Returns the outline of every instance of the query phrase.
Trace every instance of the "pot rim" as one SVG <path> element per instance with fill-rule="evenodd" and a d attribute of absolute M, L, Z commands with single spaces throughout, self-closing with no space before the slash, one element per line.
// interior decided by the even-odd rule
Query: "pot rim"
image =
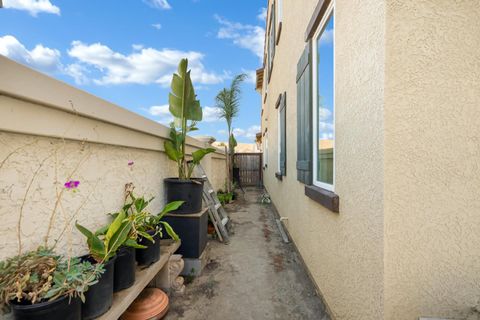
<path fill-rule="evenodd" d="M 169 178 L 164 178 L 164 182 L 167 182 L 179 184 L 198 184 L 199 182 L 202 183 L 204 182 L 204 179 L 202 178 L 181 179 L 179 178 L 171 177 Z"/>
<path fill-rule="evenodd" d="M 10 301 L 10 305 L 14 308 L 20 310 L 27 310 L 41 308 L 48 307 L 54 304 L 59 304 L 63 302 L 67 299 L 69 298 L 69 296 L 65 294 L 54 300 L 50 301 L 44 301 L 32 304 L 23 304 L 19 303 L 16 299 Z M 70 301 L 69 300 L 69 305 L 74 301 L 78 299 L 77 297 L 72 297 Z"/>
<path fill-rule="evenodd" d="M 92 254 L 88 254 L 78 257 L 83 261 L 88 261 L 93 264 L 97 264 L 100 263 L 96 261 L 91 255 Z M 108 260 L 109 261 L 103 263 L 104 266 L 106 267 L 106 266 L 114 263 L 117 257 L 117 253 L 112 257 Z M 118 250 L 117 251 L 118 253 Z"/>

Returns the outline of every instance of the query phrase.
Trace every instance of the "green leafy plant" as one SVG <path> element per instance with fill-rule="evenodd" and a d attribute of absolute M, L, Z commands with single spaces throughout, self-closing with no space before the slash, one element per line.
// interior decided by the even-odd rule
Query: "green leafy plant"
<path fill-rule="evenodd" d="M 92 232 L 78 223 L 77 221 L 76 225 L 77 229 L 87 238 L 87 244 L 92 258 L 101 263 L 106 262 L 114 256 L 119 248 L 126 243 L 129 238 L 129 235 L 132 228 L 132 222 L 128 219 L 125 210 L 121 210 L 116 216 L 109 226 L 101 229 L 95 233 Z"/>
<path fill-rule="evenodd" d="M 233 170 L 234 150 L 237 145 L 236 139 L 233 134 L 233 120 L 238 116 L 240 108 L 241 89 L 241 85 L 248 75 L 245 74 L 239 74 L 233 79 L 229 88 L 225 88 L 220 91 L 215 98 L 216 102 L 216 106 L 220 109 L 220 118 L 224 118 L 227 124 L 228 140 L 229 166 L 229 183 L 231 184 L 233 180 Z M 226 191 L 232 191 L 231 186 L 229 185 Z"/>
<path fill-rule="evenodd" d="M 163 208 L 161 212 L 156 215 L 151 214 L 150 212 L 146 210 L 147 206 L 153 201 L 153 197 L 148 200 L 143 197 L 135 197 L 132 192 L 127 195 L 129 200 L 124 206 L 123 210 L 128 213 L 128 218 L 132 224 L 132 228 L 129 237 L 130 241 L 135 240 L 135 244 L 139 236 L 140 236 L 154 242 L 153 237 L 157 234 L 163 236 L 162 232 L 163 228 L 171 238 L 177 241 L 180 239 L 173 229 L 167 222 L 162 220 L 164 215 L 179 208 L 185 201 L 176 201 L 169 203 Z"/>
<path fill-rule="evenodd" d="M 227 193 L 222 192 L 218 192 L 217 195 L 218 198 L 221 204 L 223 205 L 227 204 L 231 202 L 233 198 L 233 192 L 225 192 Z"/>
<path fill-rule="evenodd" d="M 205 155 L 215 151 L 214 148 L 199 149 L 191 153 L 191 159 L 187 159 L 186 152 L 186 141 L 188 133 L 197 130 L 196 123 L 202 120 L 202 110 L 200 103 L 197 99 L 191 79 L 190 72 L 187 59 L 182 59 L 179 64 L 177 73 L 173 74 L 171 85 L 171 91 L 169 95 L 169 110 L 175 119 L 171 124 L 169 140 L 165 141 L 164 146 L 166 154 L 169 158 L 177 163 L 179 179 L 186 180 L 190 180 L 194 169 L 200 162 Z"/>
<path fill-rule="evenodd" d="M 68 259 L 61 255 L 58 255 L 51 249 L 40 248 L 35 251 L 28 252 L 8 259 L 4 261 L 0 262 L 0 305 L 7 306 L 11 301 L 15 300 L 23 303 L 28 302 L 33 304 L 45 301 L 51 301 L 66 295 L 70 297 L 79 297 L 85 302 L 84 294 L 88 288 L 98 282 L 98 279 L 104 271 L 102 264 L 93 265 L 87 261 L 82 261 L 77 258 Z"/>

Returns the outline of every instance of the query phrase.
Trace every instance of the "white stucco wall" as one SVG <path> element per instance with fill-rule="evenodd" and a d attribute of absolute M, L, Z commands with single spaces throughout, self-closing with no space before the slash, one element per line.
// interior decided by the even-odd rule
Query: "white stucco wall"
<path fill-rule="evenodd" d="M 318 0 L 304 0 L 300 6 L 297 1 L 284 1 L 282 30 L 275 54 L 273 72 L 268 88 L 268 92 L 262 124 L 263 129 L 268 128 L 268 167 L 264 172 L 265 185 L 280 215 L 288 218 L 286 225 L 305 261 L 334 317 L 338 319 L 370 320 L 383 318 L 383 131 L 384 29 L 384 4 L 380 1 L 336 1 L 335 25 L 336 43 L 335 67 L 336 87 L 336 157 L 335 192 L 340 196 L 340 214 L 334 213 L 304 195 L 304 185 L 297 181 L 296 162 L 297 145 L 296 82 L 296 65 L 305 47 L 304 34 Z M 286 110 L 287 146 L 287 174 L 281 182 L 274 177 L 278 168 L 277 112 L 275 105 L 278 95 L 285 91 L 287 98 Z M 262 94 L 262 100 L 265 93 L 265 85 Z"/>
<path fill-rule="evenodd" d="M 262 130 L 268 129 L 268 167 L 264 173 L 265 184 L 280 215 L 288 218 L 286 225 L 335 319 L 365 319 L 412 320 L 422 316 L 437 318 L 477 319 L 471 309 L 479 304 L 480 294 L 480 78 L 480 6 L 478 1 L 417 0 L 397 1 L 335 1 L 335 73 L 336 127 L 335 192 L 340 196 L 340 214 L 332 213 L 304 195 L 304 185 L 296 181 L 297 124 L 296 117 L 296 64 L 304 48 L 304 32 L 318 0 L 301 2 L 284 1 L 282 33 L 275 52 L 274 65 L 262 118 Z M 278 149 L 276 100 L 282 91 L 287 91 L 287 175 L 282 181 L 276 180 Z M 268 87 L 264 84 L 262 91 L 262 102 Z"/>
<path fill-rule="evenodd" d="M 101 226 L 108 220 L 106 214 L 117 210 L 122 206 L 125 183 L 135 183 L 137 193 L 156 197 L 150 208 L 154 212 L 160 210 L 164 203 L 163 179 L 177 175 L 176 164 L 168 159 L 163 150 L 163 142 L 168 133 L 166 127 L 20 65 L 0 56 L 0 148 L 0 260 L 16 254 L 19 248 L 18 233 L 19 219 L 22 211 L 20 233 L 23 251 L 33 249 L 43 244 L 58 194 L 64 190 L 64 183 L 69 180 L 77 180 L 81 182 L 77 192 L 63 191 L 60 203 L 52 219 L 53 225 L 48 244 L 52 246 L 58 238 L 57 250 L 77 255 L 87 252 L 84 237 L 73 227 L 76 220 L 93 230 Z M 225 155 L 218 152 L 207 156 L 202 163 L 215 188 L 223 187 L 226 171 L 214 169 L 225 165 Z M 206 146 L 193 139 L 188 139 L 189 151 Z M 128 166 L 129 160 L 134 162 L 133 168 Z"/>
<path fill-rule="evenodd" d="M 385 145 L 385 319 L 413 319 L 419 315 L 440 317 L 465 318 L 479 302 L 480 296 L 480 7 L 480 1 L 406 0 L 402 1 L 387 1 Z"/>

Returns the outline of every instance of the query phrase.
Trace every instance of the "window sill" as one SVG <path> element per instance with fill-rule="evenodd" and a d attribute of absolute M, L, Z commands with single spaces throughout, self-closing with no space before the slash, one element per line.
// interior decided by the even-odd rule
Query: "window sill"
<path fill-rule="evenodd" d="M 333 192 L 313 185 L 308 185 L 310 186 L 305 186 L 305 195 L 316 202 L 333 212 L 339 213 L 339 196 Z"/>
<path fill-rule="evenodd" d="M 276 178 L 281 181 L 283 180 L 283 176 L 280 172 L 276 172 L 275 175 Z"/>

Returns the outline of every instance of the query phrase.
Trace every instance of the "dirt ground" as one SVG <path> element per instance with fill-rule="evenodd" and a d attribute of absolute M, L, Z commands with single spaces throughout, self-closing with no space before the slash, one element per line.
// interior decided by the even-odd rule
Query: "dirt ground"
<path fill-rule="evenodd" d="M 171 298 L 170 310 L 165 319 L 206 320 L 275 319 L 330 320 L 322 302 L 316 294 L 314 286 L 311 282 L 292 244 L 283 242 L 275 221 L 276 216 L 271 205 L 260 204 L 261 189 L 247 188 L 244 198 L 240 192 L 240 198 L 226 208 L 232 221 L 233 233 L 227 246 L 215 240 L 210 240 L 209 247 L 208 262 L 202 274 L 188 283 L 184 296 L 175 296 Z"/>

